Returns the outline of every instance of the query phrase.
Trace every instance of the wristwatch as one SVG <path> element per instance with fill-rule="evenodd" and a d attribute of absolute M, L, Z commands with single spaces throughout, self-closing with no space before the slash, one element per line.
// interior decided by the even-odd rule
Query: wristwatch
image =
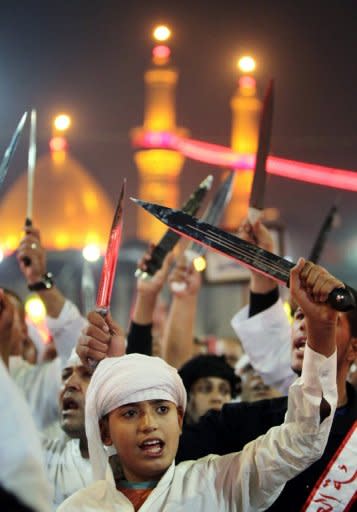
<path fill-rule="evenodd" d="M 54 286 L 53 274 L 51 272 L 47 272 L 47 273 L 43 275 L 41 281 L 31 284 L 28 285 L 28 289 L 31 291 L 49 290 L 50 289 Z"/>

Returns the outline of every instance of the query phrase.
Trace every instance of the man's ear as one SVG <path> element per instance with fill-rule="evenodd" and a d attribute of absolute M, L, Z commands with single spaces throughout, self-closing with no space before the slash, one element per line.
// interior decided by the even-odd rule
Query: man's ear
<path fill-rule="evenodd" d="M 113 443 L 110 435 L 109 422 L 109 418 L 107 414 L 106 416 L 105 416 L 99 420 L 99 425 L 102 443 L 107 446 L 111 446 Z"/>
<path fill-rule="evenodd" d="M 348 362 L 352 363 L 353 362 L 357 359 L 357 337 L 352 337 L 350 342 L 349 347 L 347 351 L 347 358 Z"/>
<path fill-rule="evenodd" d="M 177 406 L 178 423 L 179 423 L 180 430 L 182 433 L 182 427 L 183 423 L 184 413 L 183 408 L 181 406 Z"/>

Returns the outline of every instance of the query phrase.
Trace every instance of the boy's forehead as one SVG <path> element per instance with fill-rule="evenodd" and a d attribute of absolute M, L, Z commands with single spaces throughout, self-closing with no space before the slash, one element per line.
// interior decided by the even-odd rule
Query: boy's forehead
<path fill-rule="evenodd" d="M 174 403 L 166 399 L 153 399 L 151 400 L 142 400 L 144 401 L 130 402 L 122 405 L 118 408 L 131 407 L 137 407 L 143 405 L 157 405 L 157 404 L 165 402 L 166 403 Z"/>

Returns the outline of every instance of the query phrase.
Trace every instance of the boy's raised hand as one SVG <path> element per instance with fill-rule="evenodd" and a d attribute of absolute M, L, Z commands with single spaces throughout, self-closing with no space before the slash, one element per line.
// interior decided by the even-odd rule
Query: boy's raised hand
<path fill-rule="evenodd" d="M 332 275 L 324 268 L 309 261 L 300 258 L 295 266 L 290 273 L 290 286 L 292 299 L 296 302 L 303 312 L 306 318 L 308 333 L 308 341 L 311 348 L 327 356 L 331 355 L 335 349 L 335 334 L 337 319 L 339 313 L 335 310 L 326 302 L 329 294 L 336 288 L 344 287 L 343 283 Z"/>
<path fill-rule="evenodd" d="M 109 312 L 105 318 L 95 311 L 91 311 L 87 316 L 89 324 L 82 331 L 82 333 L 77 343 L 76 351 L 82 362 L 85 366 L 89 366 L 88 359 L 98 362 L 107 357 L 117 357 L 125 354 L 125 337 L 123 329 L 114 321 Z"/>

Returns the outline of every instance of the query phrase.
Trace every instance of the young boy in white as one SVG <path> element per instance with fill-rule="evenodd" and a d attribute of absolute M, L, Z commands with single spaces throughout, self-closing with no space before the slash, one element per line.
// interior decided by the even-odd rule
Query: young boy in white
<path fill-rule="evenodd" d="M 302 375 L 290 388 L 288 411 L 283 425 L 271 429 L 268 433 L 245 446 L 242 452 L 221 456 L 211 455 L 197 461 L 187 461 L 175 466 L 175 458 L 186 401 L 186 395 L 182 382 L 175 369 L 161 359 L 137 354 L 105 359 L 98 365 L 87 391 L 86 416 L 86 428 L 89 452 L 95 482 L 67 499 L 59 508 L 59 512 L 132 511 L 140 508 L 140 512 L 192 510 L 198 511 L 263 511 L 274 502 L 286 482 L 319 458 L 325 447 L 336 404 L 336 366 L 335 335 L 337 314 L 325 302 L 330 290 L 342 286 L 340 282 L 320 267 L 308 265 L 301 259 L 291 273 L 291 286 L 293 297 L 304 311 L 308 326 L 308 343 L 306 347 Z M 106 471 L 108 456 L 102 444 L 113 446 L 120 457 L 124 478 L 116 483 Z"/>

